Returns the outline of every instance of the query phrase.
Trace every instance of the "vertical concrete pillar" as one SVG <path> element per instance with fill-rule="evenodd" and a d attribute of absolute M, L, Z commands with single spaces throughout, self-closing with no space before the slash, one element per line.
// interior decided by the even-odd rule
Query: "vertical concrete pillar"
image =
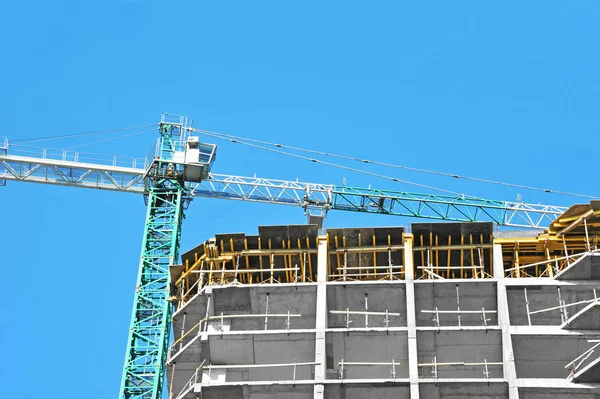
<path fill-rule="evenodd" d="M 408 334 L 408 360 L 410 384 L 410 399 L 419 399 L 418 368 L 418 353 L 417 344 L 416 321 L 415 296 L 414 275 L 413 250 L 413 244 L 414 238 L 412 234 L 403 234 L 404 250 L 404 262 L 405 280 L 406 302 L 406 311 Z"/>
<path fill-rule="evenodd" d="M 317 298 L 316 302 L 315 349 L 315 374 L 314 399 L 324 399 L 324 385 L 323 383 L 326 378 L 326 347 L 325 330 L 327 327 L 327 295 L 328 265 L 328 239 L 326 235 L 318 236 L 317 271 Z"/>
<path fill-rule="evenodd" d="M 504 280 L 504 270 L 501 244 L 493 244 L 493 269 L 494 277 L 497 282 L 497 311 L 498 323 L 502 330 L 502 343 L 503 371 L 504 379 L 508 382 L 509 390 L 509 399 L 519 399 L 518 389 L 516 385 L 516 371 L 510 331 L 510 322 L 506 286 Z"/>

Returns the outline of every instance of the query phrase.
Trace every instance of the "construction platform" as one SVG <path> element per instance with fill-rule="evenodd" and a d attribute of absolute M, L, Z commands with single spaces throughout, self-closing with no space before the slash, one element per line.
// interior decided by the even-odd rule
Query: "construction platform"
<path fill-rule="evenodd" d="M 545 231 L 498 232 L 491 223 L 414 223 L 409 230 L 402 227 L 349 228 L 320 231 L 316 225 L 261 226 L 257 235 L 219 234 L 182 255 L 182 264 L 171 267 L 174 339 L 169 351 L 167 375 L 170 398 L 242 398 L 246 399 L 305 398 L 357 399 L 398 397 L 416 399 L 499 398 L 524 399 L 561 398 L 583 399 L 600 398 L 600 290 L 600 203 L 573 206 Z"/>

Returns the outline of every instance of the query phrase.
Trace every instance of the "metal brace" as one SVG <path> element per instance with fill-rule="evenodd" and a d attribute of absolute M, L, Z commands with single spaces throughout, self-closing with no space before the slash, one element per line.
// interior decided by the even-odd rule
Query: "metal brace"
<path fill-rule="evenodd" d="M 486 334 L 487 332 L 488 322 L 491 321 L 491 318 L 486 318 L 486 315 L 484 307 L 481 308 L 482 312 L 481 319 L 482 320 L 482 324 L 485 328 Z"/>
<path fill-rule="evenodd" d="M 287 314 L 287 318 L 285 323 L 286 327 L 286 330 L 289 331 L 290 329 L 291 324 L 290 319 L 290 312 L 288 309 Z"/>
<path fill-rule="evenodd" d="M 489 376 L 490 374 L 488 368 L 487 359 L 484 359 L 484 365 L 483 374 L 487 381 L 488 387 L 490 383 L 489 380 Z"/>
<path fill-rule="evenodd" d="M 350 317 L 349 308 L 346 309 L 346 314 L 345 318 L 346 328 L 349 329 L 350 327 L 350 323 L 352 323 L 352 320 L 351 322 Z"/>

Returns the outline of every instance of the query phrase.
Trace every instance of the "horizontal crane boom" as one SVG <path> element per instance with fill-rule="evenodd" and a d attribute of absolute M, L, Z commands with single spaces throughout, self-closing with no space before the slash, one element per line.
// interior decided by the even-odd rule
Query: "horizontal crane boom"
<path fill-rule="evenodd" d="M 185 183 L 191 196 L 299 206 L 305 209 L 338 210 L 463 222 L 476 221 L 490 221 L 505 226 L 537 228 L 545 227 L 568 208 L 565 207 L 490 200 L 470 197 L 412 193 L 408 192 L 363 188 L 252 177 L 245 177 L 211 173 L 208 178 L 198 183 Z M 0 140 L 0 180 L 11 180 L 127 192 L 142 194 L 147 193 L 146 175 L 149 161 L 141 158 L 87 155 L 71 151 L 54 151 L 17 145 L 8 147 L 8 140 Z"/>

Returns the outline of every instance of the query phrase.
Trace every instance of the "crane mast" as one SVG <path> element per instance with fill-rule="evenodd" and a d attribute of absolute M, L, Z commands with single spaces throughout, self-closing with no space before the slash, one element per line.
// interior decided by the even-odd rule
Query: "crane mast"
<path fill-rule="evenodd" d="M 194 131 L 189 118 L 164 114 L 159 125 L 160 135 L 150 157 L 142 159 L 107 156 L 87 156 L 71 151 L 32 150 L 18 145 L 12 146 L 7 139 L 0 138 L 0 186 L 10 180 L 145 194 L 147 209 L 137 282 L 119 398 L 159 399 L 162 393 L 170 330 L 172 309 L 169 300 L 169 267 L 178 261 L 182 220 L 189 203 L 194 197 L 225 199 L 300 206 L 318 222 L 331 210 L 338 210 L 457 221 L 491 220 L 499 225 L 537 228 L 546 226 L 568 208 L 558 206 L 529 204 L 518 202 L 495 201 L 472 197 L 425 194 L 271 179 L 214 174 L 210 172 L 216 156 L 216 145 L 203 143 L 189 133 Z"/>
<path fill-rule="evenodd" d="M 170 328 L 171 306 L 168 301 L 169 291 L 169 266 L 175 263 L 179 253 L 181 226 L 186 190 L 182 180 L 183 165 L 173 163 L 175 148 L 174 138 L 181 138 L 184 133 L 183 126 L 161 122 L 159 127 L 160 133 L 156 157 L 146 177 L 148 182 L 147 209 L 137 282 L 119 398 L 160 398 L 162 392 Z"/>

